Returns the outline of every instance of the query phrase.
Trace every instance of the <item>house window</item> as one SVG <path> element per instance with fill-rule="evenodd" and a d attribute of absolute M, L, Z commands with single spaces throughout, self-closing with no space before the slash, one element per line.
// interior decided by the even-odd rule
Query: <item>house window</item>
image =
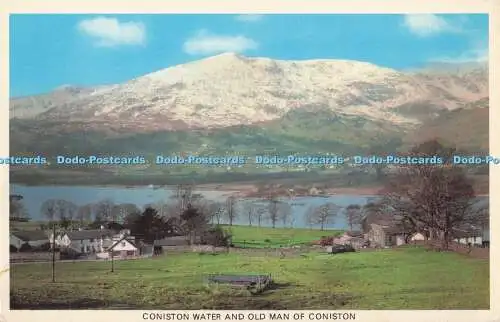
<path fill-rule="evenodd" d="M 91 237 L 90 242 L 93 243 L 94 241 L 93 237 L 92 239 Z"/>
<path fill-rule="evenodd" d="M 126 246 L 126 242 L 121 242 L 121 246 L 124 247 Z"/>
<path fill-rule="evenodd" d="M 81 246 L 81 253 L 84 253 L 84 246 Z"/>

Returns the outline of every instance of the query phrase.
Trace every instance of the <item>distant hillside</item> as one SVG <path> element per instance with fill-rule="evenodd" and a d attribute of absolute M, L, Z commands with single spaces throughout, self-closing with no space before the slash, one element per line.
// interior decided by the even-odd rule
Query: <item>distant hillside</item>
<path fill-rule="evenodd" d="M 404 141 L 407 144 L 415 144 L 429 139 L 438 138 L 444 143 L 471 151 L 484 152 L 489 152 L 489 100 L 486 98 L 466 105 L 462 108 L 454 110 L 441 112 L 438 117 L 427 122 L 413 132 L 409 132 Z"/>
<path fill-rule="evenodd" d="M 475 151 L 488 149 L 488 66 L 468 66 L 464 68 L 439 68 L 408 72 L 399 71 L 364 62 L 341 60 L 320 60 L 290 61 L 245 57 L 230 52 L 185 64 L 168 68 L 119 84 L 84 88 L 65 86 L 46 94 L 28 97 L 12 98 L 10 102 L 10 154 L 41 154 L 47 156 L 62 154 L 83 154 L 142 155 L 149 157 L 161 154 L 193 153 L 211 155 L 234 153 L 251 155 L 269 152 L 282 154 L 295 152 L 312 154 L 325 152 L 343 155 L 401 150 L 427 139 L 439 138 L 449 144 Z M 148 168 L 140 171 L 155 172 Z"/>

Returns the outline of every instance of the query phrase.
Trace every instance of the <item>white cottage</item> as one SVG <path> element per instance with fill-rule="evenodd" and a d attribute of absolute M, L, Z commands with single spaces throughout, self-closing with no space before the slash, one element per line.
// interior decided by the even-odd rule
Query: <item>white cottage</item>
<path fill-rule="evenodd" d="M 98 230 L 83 230 L 67 232 L 56 238 L 56 245 L 62 248 L 68 248 L 78 253 L 82 254 L 101 253 L 108 252 L 110 247 L 117 241 L 128 235 L 131 231 L 124 230 L 118 233 L 112 230 L 106 229 L 100 229 Z M 134 237 L 128 237 L 132 239 Z"/>
<path fill-rule="evenodd" d="M 124 236 L 118 240 L 112 245 L 110 246 L 108 251 L 111 253 L 112 251 L 113 256 L 115 256 L 123 258 L 127 257 L 131 257 L 139 255 L 139 250 L 137 246 L 133 237 L 129 236 Z"/>

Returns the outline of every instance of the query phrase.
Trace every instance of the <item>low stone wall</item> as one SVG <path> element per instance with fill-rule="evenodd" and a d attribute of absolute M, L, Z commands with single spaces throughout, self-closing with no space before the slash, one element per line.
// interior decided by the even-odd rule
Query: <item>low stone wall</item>
<path fill-rule="evenodd" d="M 223 247 L 214 247 L 210 245 L 193 245 L 191 248 L 193 252 L 204 253 L 218 253 L 227 252 L 227 248 Z"/>

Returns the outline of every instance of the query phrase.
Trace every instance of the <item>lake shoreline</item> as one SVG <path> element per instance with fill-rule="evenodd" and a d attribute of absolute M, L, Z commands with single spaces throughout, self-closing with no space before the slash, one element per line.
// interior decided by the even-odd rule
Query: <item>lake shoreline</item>
<path fill-rule="evenodd" d="M 225 195 L 235 195 L 244 198 L 260 198 L 268 196 L 269 192 L 267 191 L 258 191 L 257 185 L 250 183 L 215 184 L 212 183 L 208 184 L 197 184 L 195 190 L 200 192 L 207 191 L 227 192 Z M 296 194 L 295 197 L 326 197 L 338 195 L 359 196 L 382 196 L 381 190 L 383 186 L 362 186 L 360 187 L 337 187 L 325 189 L 323 193 L 317 194 Z M 172 190 L 176 189 L 177 185 L 171 185 L 155 186 L 151 187 L 142 185 L 101 184 L 79 184 L 75 185 L 61 184 L 44 184 L 36 185 L 32 184 L 16 183 L 14 182 L 9 184 L 30 187 L 48 186 L 53 187 L 71 187 L 75 186 L 86 187 L 109 188 L 132 189 L 143 188 L 147 188 L 155 190 Z M 489 197 L 489 194 L 476 194 L 477 197 Z M 277 196 L 290 196 L 287 194 L 278 192 Z"/>

